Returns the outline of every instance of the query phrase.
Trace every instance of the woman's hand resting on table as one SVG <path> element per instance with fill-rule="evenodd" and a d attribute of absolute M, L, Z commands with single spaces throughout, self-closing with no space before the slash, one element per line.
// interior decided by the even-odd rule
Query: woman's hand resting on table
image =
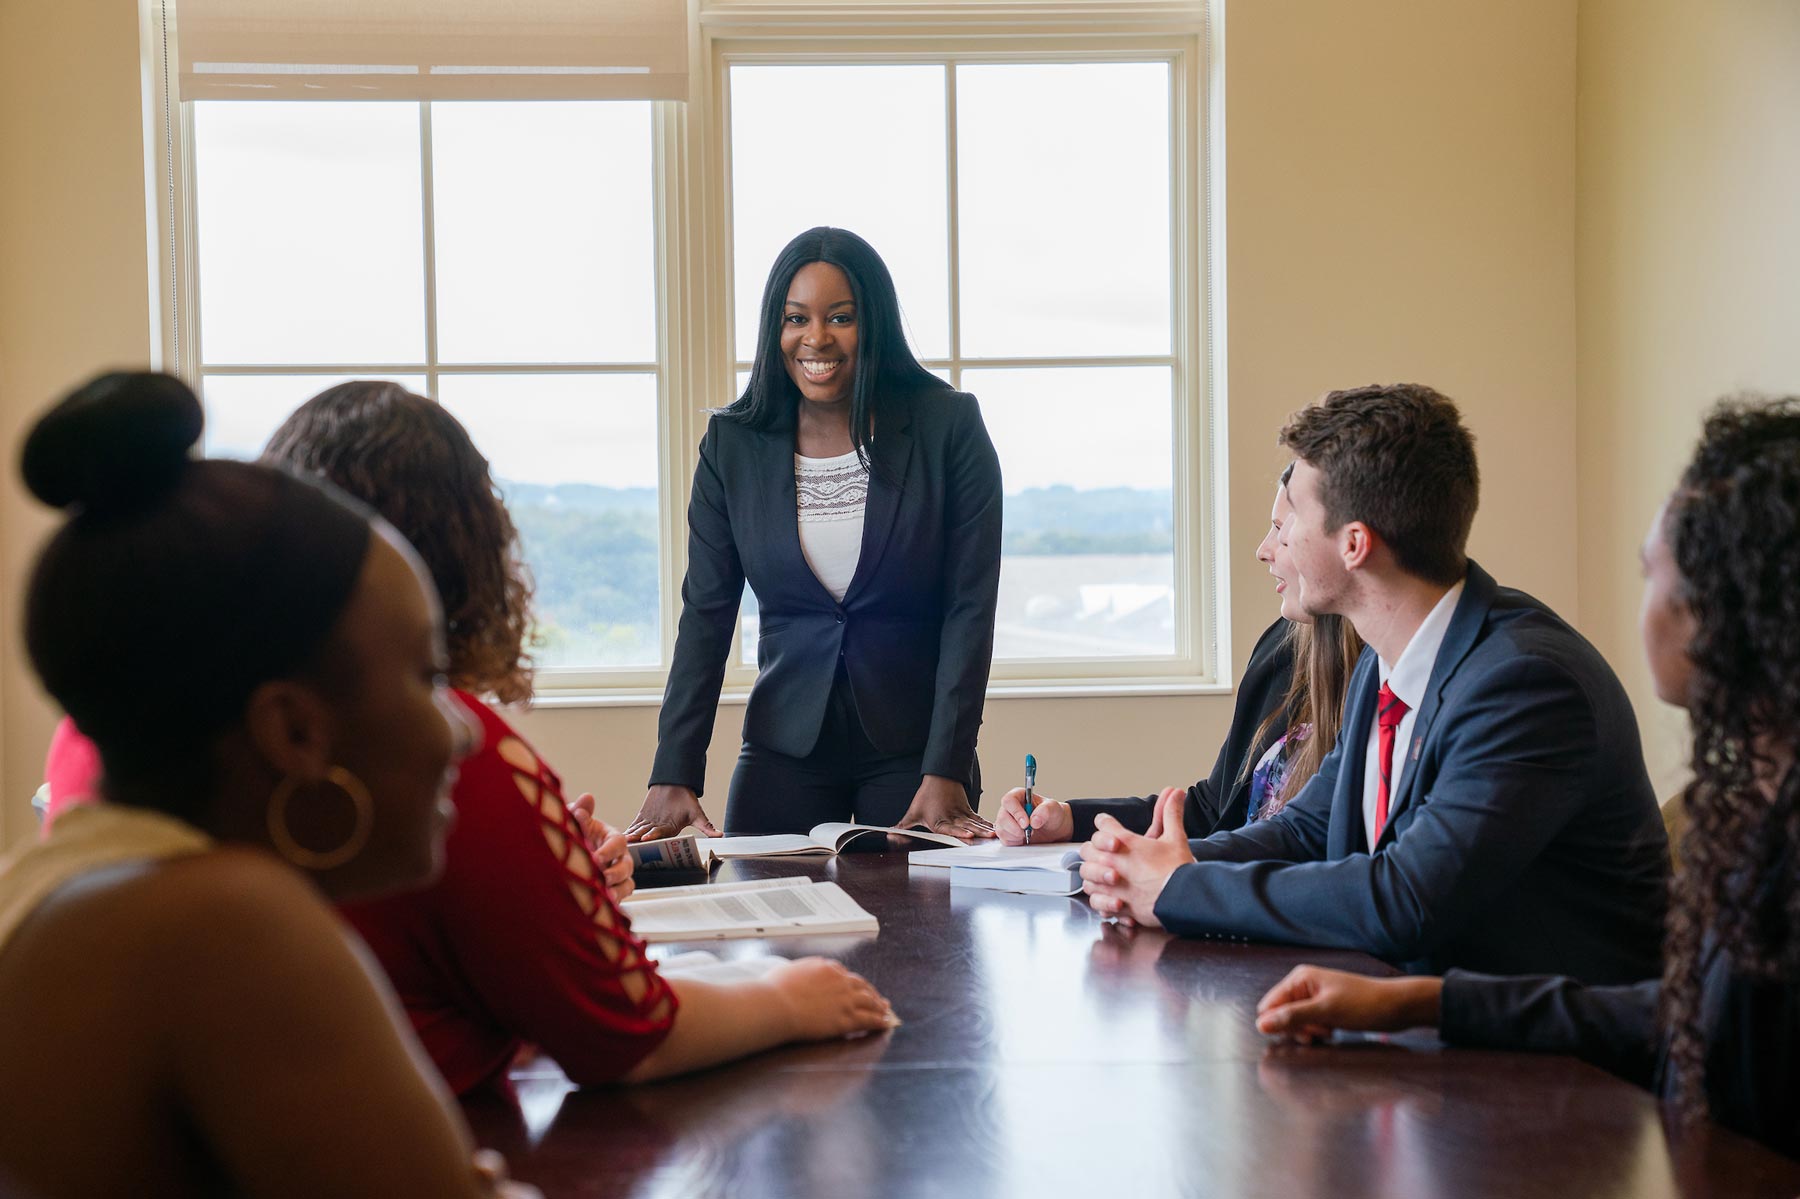
<path fill-rule="evenodd" d="M 628 842 L 658 839 L 677 835 L 690 825 L 694 825 L 706 836 L 718 838 L 721 834 L 704 812 L 694 791 L 688 787 L 663 784 L 650 787 L 637 815 L 623 834 Z"/>
<path fill-rule="evenodd" d="M 1309 965 L 1297 966 L 1258 1003 L 1257 1027 L 1260 1032 L 1303 1042 L 1323 1041 L 1336 1029 L 1388 1032 L 1437 1024 L 1440 1018 L 1442 979 L 1434 977 L 1373 978 Z"/>
<path fill-rule="evenodd" d="M 947 834 L 966 841 L 995 837 L 994 827 L 971 808 L 963 784 L 947 777 L 927 774 L 923 778 L 910 806 L 895 824 L 897 828 L 924 827 L 930 832 Z M 899 844 L 905 844 L 903 839 L 889 838 Z"/>
<path fill-rule="evenodd" d="M 896 1027 L 899 1022 L 887 1000 L 865 979 L 834 960 L 819 956 L 793 960 L 771 970 L 765 980 L 780 997 L 791 1022 L 791 1039 L 799 1041 L 826 1040 Z"/>

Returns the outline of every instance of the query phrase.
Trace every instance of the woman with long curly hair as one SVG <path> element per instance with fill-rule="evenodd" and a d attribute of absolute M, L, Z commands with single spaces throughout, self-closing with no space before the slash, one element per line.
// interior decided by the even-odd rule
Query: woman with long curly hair
<path fill-rule="evenodd" d="M 1436 1023 L 1451 1044 L 1575 1053 L 1659 1091 L 1684 1120 L 1704 1116 L 1800 1157 L 1800 771 L 1794 766 L 1800 727 L 1800 512 L 1800 399 L 1724 402 L 1708 417 L 1699 449 L 1659 514 L 1642 550 L 1645 588 L 1639 627 L 1659 699 L 1685 707 L 1693 723 L 1692 781 L 1683 794 L 1689 820 L 1672 889 L 1662 978 L 1627 987 L 1585 987 L 1563 978 L 1504 978 L 1452 972 L 1444 978 L 1372 979 L 1301 965 L 1259 1003 L 1258 1028 L 1267 1033 L 1314 1041 L 1335 1028 L 1389 1030 Z"/>
<path fill-rule="evenodd" d="M 387 972 L 419 1038 L 453 1090 L 462 1095 L 500 1080 L 522 1047 L 543 1049 L 576 1084 L 647 1080 L 690 1071 L 791 1041 L 827 1039 L 886 1028 L 894 1021 L 887 1003 L 866 980 L 825 958 L 786 962 L 754 981 L 729 983 L 663 978 L 616 903 L 631 886 L 623 838 L 565 804 L 561 778 L 491 704 L 529 698 L 533 668 L 525 647 L 531 588 L 513 525 L 485 460 L 455 417 L 441 406 L 392 383 L 357 381 L 330 388 L 295 410 L 271 438 L 261 461 L 328 482 L 372 508 L 410 541 L 438 586 L 446 621 L 446 677 L 456 704 L 481 731 L 481 743 L 460 765 L 452 795 L 458 815 L 445 843 L 443 876 L 432 887 L 342 908 Z"/>

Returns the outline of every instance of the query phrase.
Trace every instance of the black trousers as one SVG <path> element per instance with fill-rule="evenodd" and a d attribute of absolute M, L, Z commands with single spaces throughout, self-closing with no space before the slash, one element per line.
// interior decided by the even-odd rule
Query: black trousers
<path fill-rule="evenodd" d="M 845 821 L 892 827 L 907 810 L 923 779 L 921 753 L 885 754 L 867 739 L 841 661 L 814 752 L 803 758 L 792 757 L 745 741 L 729 786 L 724 829 L 727 835 L 803 833 L 820 823 Z"/>

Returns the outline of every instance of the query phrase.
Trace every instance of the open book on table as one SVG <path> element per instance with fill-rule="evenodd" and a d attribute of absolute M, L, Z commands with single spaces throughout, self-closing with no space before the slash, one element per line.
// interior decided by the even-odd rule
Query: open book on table
<path fill-rule="evenodd" d="M 633 931 L 647 943 L 756 937 L 878 932 L 879 922 L 836 884 L 794 877 L 730 883 L 712 883 L 633 893 L 621 905 L 630 918 Z"/>
<path fill-rule="evenodd" d="M 940 846 L 963 847 L 965 842 L 955 837 L 918 828 L 899 828 L 835 822 L 819 824 L 805 834 L 776 834 L 709 838 L 686 832 L 678 837 L 636 843 L 629 847 L 638 869 L 705 869 L 715 859 L 753 858 L 785 856 L 831 856 L 842 852 L 853 841 L 863 836 L 890 834 Z"/>
<path fill-rule="evenodd" d="M 948 869 L 952 887 L 977 887 L 1023 893 L 1074 895 L 1082 891 L 1080 844 L 1065 844 L 1008 846 L 993 842 L 912 854 L 908 866 Z"/>

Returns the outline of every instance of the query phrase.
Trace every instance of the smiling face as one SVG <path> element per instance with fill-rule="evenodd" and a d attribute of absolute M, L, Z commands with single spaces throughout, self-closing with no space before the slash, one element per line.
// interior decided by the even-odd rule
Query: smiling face
<path fill-rule="evenodd" d="M 479 734 L 444 684 L 443 624 L 432 583 L 408 545 L 384 522 L 379 522 L 362 575 L 338 627 L 339 651 L 359 665 L 355 688 L 335 700 L 339 730 L 335 759 L 364 782 L 374 800 L 375 814 L 368 846 L 335 883 L 344 894 L 372 894 L 433 878 L 440 868 L 444 834 L 454 813 L 448 794 L 456 776 L 453 764 L 471 749 Z"/>
<path fill-rule="evenodd" d="M 1281 616 L 1291 621 L 1310 624 L 1313 618 L 1299 606 L 1292 556 L 1282 537 L 1285 525 L 1294 518 L 1294 510 L 1285 485 L 1278 485 L 1270 516 L 1270 526 L 1256 552 L 1257 559 L 1265 564 L 1276 581 L 1275 589 L 1281 601 Z"/>
<path fill-rule="evenodd" d="M 780 341 L 781 352 L 787 372 L 805 401 L 819 404 L 846 403 L 851 395 L 857 363 L 858 316 L 849 279 L 840 268 L 825 262 L 811 262 L 794 274 L 786 299 Z"/>
<path fill-rule="evenodd" d="M 1667 703 L 1685 708 L 1689 701 L 1695 667 L 1688 651 L 1698 631 L 1698 622 L 1683 596 L 1683 582 L 1667 537 L 1668 508 L 1666 502 L 1655 518 L 1640 551 L 1644 587 L 1639 616 L 1639 631 L 1657 697 Z"/>

